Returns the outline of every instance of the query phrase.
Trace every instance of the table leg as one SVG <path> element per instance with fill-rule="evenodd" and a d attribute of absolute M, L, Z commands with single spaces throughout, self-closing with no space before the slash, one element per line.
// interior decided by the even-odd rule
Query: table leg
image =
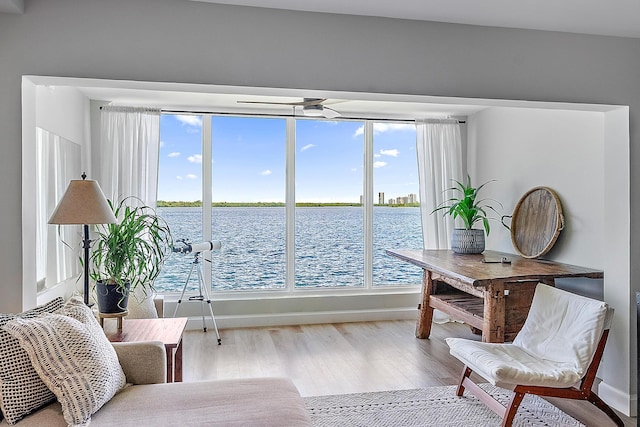
<path fill-rule="evenodd" d="M 422 339 L 429 338 L 432 324 L 433 314 L 433 309 L 430 305 L 430 296 L 433 291 L 433 283 L 431 271 L 423 270 L 422 297 L 422 301 L 419 307 L 419 315 L 416 327 L 416 337 Z"/>
<path fill-rule="evenodd" d="M 492 284 L 485 289 L 484 294 L 484 302 L 482 342 L 504 343 L 505 319 L 505 312 L 504 283 L 499 282 Z"/>
<path fill-rule="evenodd" d="M 177 382 L 182 382 L 182 340 L 180 340 L 177 347 L 175 352 L 174 381 Z"/>
<path fill-rule="evenodd" d="M 171 347 L 165 346 L 166 348 L 167 370 L 167 383 L 173 382 L 174 381 L 173 376 L 174 369 L 173 362 L 174 358 L 173 357 L 173 348 Z"/>

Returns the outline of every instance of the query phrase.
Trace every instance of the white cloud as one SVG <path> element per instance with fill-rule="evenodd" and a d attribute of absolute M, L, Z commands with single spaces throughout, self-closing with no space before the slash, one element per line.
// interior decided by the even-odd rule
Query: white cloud
<path fill-rule="evenodd" d="M 391 149 L 387 150 L 381 149 L 380 152 L 381 155 L 386 155 L 394 157 L 398 157 L 399 151 L 396 149 Z"/>
<path fill-rule="evenodd" d="M 308 144 L 304 146 L 300 149 L 301 152 L 309 149 L 313 147 L 315 147 L 315 145 L 313 144 Z"/>
<path fill-rule="evenodd" d="M 170 158 L 174 158 L 179 156 L 182 154 L 179 152 L 172 152 L 167 155 Z"/>
<path fill-rule="evenodd" d="M 379 168 L 383 167 L 387 165 L 387 162 L 379 161 L 377 161 L 373 163 L 373 167 L 375 168 Z"/>
<path fill-rule="evenodd" d="M 202 118 L 198 116 L 192 115 L 176 115 L 175 118 L 180 122 L 185 125 L 199 128 L 202 127 Z"/>
<path fill-rule="evenodd" d="M 195 154 L 191 156 L 190 156 L 187 158 L 189 162 L 201 164 L 202 162 L 202 155 L 200 154 Z"/>
<path fill-rule="evenodd" d="M 178 180 L 182 180 L 184 178 L 181 176 L 176 176 L 177 181 Z"/>
<path fill-rule="evenodd" d="M 381 154 L 374 154 L 374 158 L 380 158 L 381 156 Z"/>
<path fill-rule="evenodd" d="M 197 175 L 193 174 L 188 174 L 187 173 L 186 178 L 191 179 L 197 179 L 198 177 Z"/>
<path fill-rule="evenodd" d="M 267 176 L 272 174 L 272 171 L 267 169 L 267 170 L 262 171 L 260 174 L 264 176 Z"/>
<path fill-rule="evenodd" d="M 160 143 L 160 147 L 164 147 L 165 143 L 165 142 L 161 140 Z"/>
<path fill-rule="evenodd" d="M 374 123 L 374 132 L 379 133 L 390 131 L 415 131 L 415 125 L 410 123 L 381 123 L 377 122 L 379 123 Z"/>
<path fill-rule="evenodd" d="M 415 130 L 415 125 L 410 123 L 390 123 L 376 122 L 373 127 L 374 129 L 374 134 L 392 131 L 411 131 Z M 364 125 L 361 125 L 355 132 L 353 136 L 356 137 L 364 134 Z"/>

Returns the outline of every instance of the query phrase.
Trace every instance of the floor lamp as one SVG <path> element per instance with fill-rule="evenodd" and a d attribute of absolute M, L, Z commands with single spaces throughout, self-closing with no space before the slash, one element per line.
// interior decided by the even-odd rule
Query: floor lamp
<path fill-rule="evenodd" d="M 83 225 L 84 233 L 83 241 L 84 255 L 84 303 L 89 306 L 89 251 L 91 242 L 89 238 L 89 225 L 94 224 L 103 224 L 116 223 L 117 220 L 104 195 L 98 183 L 93 180 L 86 180 L 86 174 L 82 173 L 82 180 L 71 180 L 67 189 L 48 222 L 49 224 L 66 225 Z"/>

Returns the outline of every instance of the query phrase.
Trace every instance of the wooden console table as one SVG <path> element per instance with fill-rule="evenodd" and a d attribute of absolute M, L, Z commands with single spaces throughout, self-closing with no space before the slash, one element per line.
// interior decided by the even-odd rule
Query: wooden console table
<path fill-rule="evenodd" d="M 156 318 L 154 319 L 124 319 L 121 329 L 114 330 L 109 328 L 105 328 L 105 334 L 110 342 L 129 342 L 152 341 L 161 341 L 165 345 L 167 364 L 167 382 L 182 382 L 182 341 L 183 333 L 187 324 L 188 318 Z"/>
<path fill-rule="evenodd" d="M 429 338 L 433 314 L 433 309 L 437 309 L 482 331 L 482 342 L 498 342 L 511 341 L 520 330 L 528 314 L 536 284 L 541 282 L 554 287 L 556 278 L 582 277 L 586 278 L 601 279 L 605 274 L 601 271 L 545 260 L 524 258 L 516 255 L 486 250 L 478 255 L 456 254 L 449 250 L 386 250 L 387 254 L 420 267 L 424 270 L 420 311 L 416 329 L 416 338 Z M 505 256 L 511 263 L 500 263 Z M 484 259 L 497 262 L 483 262 Z"/>

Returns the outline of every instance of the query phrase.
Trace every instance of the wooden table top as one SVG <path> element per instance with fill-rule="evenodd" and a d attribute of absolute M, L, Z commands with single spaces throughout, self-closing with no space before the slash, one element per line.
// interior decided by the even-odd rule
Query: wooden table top
<path fill-rule="evenodd" d="M 123 319 L 122 331 L 118 331 L 113 324 L 107 325 L 105 321 L 105 334 L 110 342 L 129 342 L 152 341 L 160 341 L 164 343 L 166 347 L 176 347 L 180 342 L 188 320 L 185 316 L 180 318 L 137 319 Z"/>
<path fill-rule="evenodd" d="M 387 254 L 433 272 L 457 279 L 472 286 L 483 287 L 492 280 L 535 280 L 543 278 L 560 278 L 581 277 L 599 279 L 605 277 L 602 271 L 547 260 L 523 258 L 517 255 L 487 250 L 480 254 L 457 254 L 449 250 L 386 250 Z M 489 264 L 482 260 L 499 260 L 504 256 L 512 262 L 508 263 L 493 262 Z"/>

